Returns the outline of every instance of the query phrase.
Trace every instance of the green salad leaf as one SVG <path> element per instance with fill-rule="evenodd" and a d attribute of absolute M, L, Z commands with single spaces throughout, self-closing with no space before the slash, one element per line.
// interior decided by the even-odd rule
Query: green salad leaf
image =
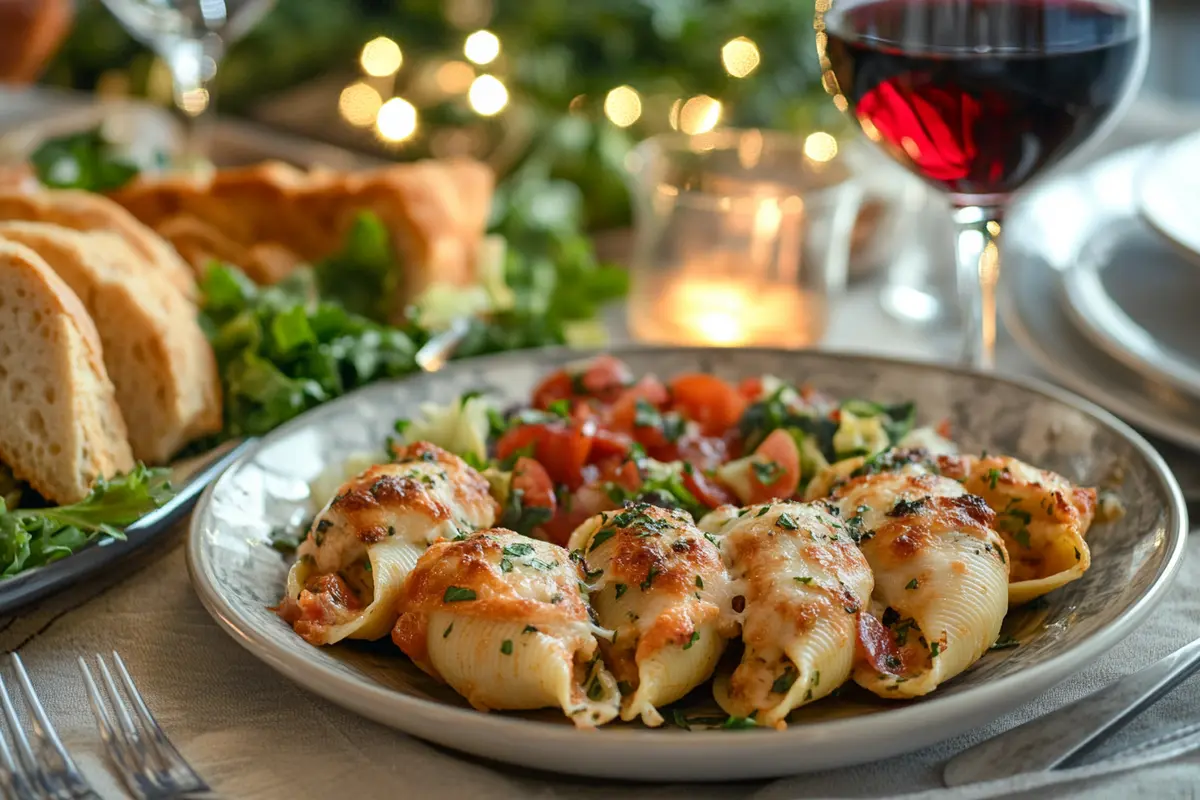
<path fill-rule="evenodd" d="M 315 265 L 314 270 L 318 290 L 322 299 L 339 302 L 348 312 L 379 322 L 387 320 L 396 290 L 395 282 L 400 272 L 386 227 L 374 213 L 362 212 L 356 216 L 340 252 Z"/>
<path fill-rule="evenodd" d="M 224 391 L 225 436 L 259 435 L 319 404 L 378 379 L 405 375 L 414 371 L 416 343 L 407 331 L 382 325 L 352 312 L 335 302 L 319 300 L 312 270 L 300 269 L 276 286 L 259 287 L 233 266 L 213 264 L 202 283 L 203 300 L 202 319 L 217 358 Z"/>
<path fill-rule="evenodd" d="M 108 480 L 99 479 L 85 499 L 71 505 L 42 508 L 10 508 L 4 499 L 0 497 L 0 576 L 9 577 L 22 571 L 50 563 L 73 553 L 100 537 L 124 538 L 123 528 L 162 505 L 172 494 L 167 470 L 147 468 L 140 464 L 128 474 Z"/>
<path fill-rule="evenodd" d="M 98 126 L 88 130 L 45 140 L 31 156 L 30 161 L 40 183 L 48 187 L 79 189 L 95 192 L 107 192 L 121 187 L 137 176 L 140 170 L 138 166 L 121 154 L 103 134 Z"/>

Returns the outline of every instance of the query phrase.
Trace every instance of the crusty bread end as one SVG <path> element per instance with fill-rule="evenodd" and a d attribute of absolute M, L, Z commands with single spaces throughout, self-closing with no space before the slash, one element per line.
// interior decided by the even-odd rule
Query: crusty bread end
<path fill-rule="evenodd" d="M 0 461 L 49 501 L 62 504 L 76 502 L 85 497 L 95 480 L 131 470 L 134 464 L 124 421 L 116 401 L 115 390 L 105 370 L 99 335 L 80 300 L 35 251 L 9 241 L 0 244 Z"/>

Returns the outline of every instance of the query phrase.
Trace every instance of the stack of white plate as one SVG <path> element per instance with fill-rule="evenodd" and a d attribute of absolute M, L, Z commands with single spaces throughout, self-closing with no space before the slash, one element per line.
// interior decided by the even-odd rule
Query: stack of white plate
<path fill-rule="evenodd" d="M 1051 180 L 1026 196 L 1011 212 L 1005 226 L 1005 274 L 1000 305 L 1007 326 L 1024 350 L 1058 381 L 1162 438 L 1200 452 L 1200 134 L 1174 141 L 1150 144 L 1110 155 L 1077 172 Z"/>

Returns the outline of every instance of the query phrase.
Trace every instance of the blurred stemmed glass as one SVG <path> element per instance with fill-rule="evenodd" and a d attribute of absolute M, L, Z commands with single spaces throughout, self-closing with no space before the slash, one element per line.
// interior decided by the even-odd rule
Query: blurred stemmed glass
<path fill-rule="evenodd" d="M 976 367 L 993 367 L 996 332 L 995 292 L 1000 266 L 997 244 L 1004 212 L 1013 194 L 1110 124 L 1130 100 L 1144 73 L 1148 47 L 1149 0 L 816 0 L 817 47 L 826 86 L 840 108 L 854 114 L 865 134 L 887 154 L 948 195 L 954 208 L 960 293 L 970 323 L 964 356 Z"/>
<path fill-rule="evenodd" d="M 128 32 L 155 51 L 167 64 L 172 78 L 174 102 L 184 121 L 183 156 L 188 163 L 203 159 L 208 155 L 209 123 L 215 99 L 213 81 L 225 49 L 255 26 L 274 4 L 274 0 L 102 0 Z"/>

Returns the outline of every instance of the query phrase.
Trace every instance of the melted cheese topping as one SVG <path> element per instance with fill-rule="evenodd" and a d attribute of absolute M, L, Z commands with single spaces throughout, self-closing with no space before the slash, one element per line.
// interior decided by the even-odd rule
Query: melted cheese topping
<path fill-rule="evenodd" d="M 1078 487 L 1056 473 L 1036 468 L 1008 456 L 980 457 L 939 457 L 938 464 L 943 474 L 961 481 L 967 490 L 982 497 L 996 513 L 996 526 L 1012 559 L 1011 569 L 1010 604 L 1024 603 L 1080 578 L 1090 566 L 1090 552 L 1084 538 L 1095 516 L 1097 493 L 1095 489 Z"/>
<path fill-rule="evenodd" d="M 388 634 L 397 615 L 395 602 L 406 576 L 429 543 L 494 525 L 499 511 L 482 476 L 456 456 L 427 443 L 418 443 L 400 451 L 397 463 L 373 465 L 344 484 L 317 515 L 289 574 L 287 596 L 279 610 L 305 639 L 315 644 L 332 644 L 344 638 L 374 639 Z"/>
<path fill-rule="evenodd" d="M 829 694 L 849 678 L 855 654 L 857 619 L 870 600 L 874 579 L 847 526 L 824 504 L 779 503 L 750 507 L 731 517 L 725 509 L 701 520 L 701 527 L 714 531 L 721 539 L 723 556 L 744 599 L 742 636 L 745 647 L 742 661 L 729 680 L 726 695 L 716 698 L 727 712 L 741 717 L 757 711 L 758 724 L 784 728 L 789 711 Z"/>
<path fill-rule="evenodd" d="M 897 472 L 855 478 L 835 491 L 833 497 L 846 520 L 860 531 L 861 548 L 876 578 L 870 613 L 860 620 L 859 637 L 864 651 L 853 678 L 863 687 L 883 697 L 912 697 L 925 694 L 969 667 L 995 642 L 1007 609 L 1008 560 L 1002 540 L 992 528 L 994 515 L 979 497 L 967 494 L 959 482 L 934 475 Z"/>
<path fill-rule="evenodd" d="M 730 582 L 715 542 L 705 537 L 686 513 L 641 504 L 594 516 L 579 527 L 569 540 L 592 588 L 591 599 L 601 625 L 614 631 L 611 640 L 600 642 L 606 662 L 615 675 L 623 692 L 622 719 L 630 720 L 640 716 L 645 725 L 658 726 L 663 720 L 656 707 L 675 701 L 709 678 L 728 640 L 737 630 L 730 617 L 732 598 Z"/>
<path fill-rule="evenodd" d="M 426 673 L 449 684 L 478 709 L 527 709 L 558 705 L 581 728 L 605 723 L 617 715 L 620 697 L 615 681 L 601 662 L 580 571 L 565 549 L 502 529 L 490 529 L 462 540 L 437 542 L 419 559 L 399 598 L 400 614 L 392 634 L 393 641 Z"/>

